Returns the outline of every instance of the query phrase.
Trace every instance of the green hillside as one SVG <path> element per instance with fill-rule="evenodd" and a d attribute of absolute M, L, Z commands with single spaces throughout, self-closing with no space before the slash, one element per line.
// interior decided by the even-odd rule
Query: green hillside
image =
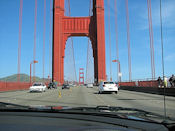
<path fill-rule="evenodd" d="M 17 81 L 17 74 L 13 74 L 15 75 L 11 75 L 3 78 L 0 78 L 0 81 L 15 82 Z M 23 82 L 29 82 L 30 80 L 30 76 L 26 74 L 20 74 L 20 81 Z M 41 82 L 44 80 L 42 78 L 36 77 L 35 76 L 35 81 L 37 82 Z M 46 82 L 48 79 L 45 79 Z"/>

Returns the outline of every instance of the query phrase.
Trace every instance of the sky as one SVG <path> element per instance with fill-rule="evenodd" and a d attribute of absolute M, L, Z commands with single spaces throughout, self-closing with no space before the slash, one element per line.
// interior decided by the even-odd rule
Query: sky
<path fill-rule="evenodd" d="M 131 54 L 131 58 L 132 80 L 146 79 L 151 78 L 151 73 L 150 46 L 147 3 L 147 0 L 128 0 L 129 11 L 130 33 Z M 0 78 L 17 73 L 18 53 L 19 25 L 19 14 L 20 0 L 0 0 L 0 50 L 1 48 L 0 57 Z M 175 35 L 175 0 L 162 0 L 163 35 L 164 53 L 165 75 L 170 76 L 175 73 Z M 34 34 L 34 14 L 35 0 L 23 0 L 22 32 L 21 51 L 21 72 L 29 75 L 30 63 L 33 58 Z M 128 69 L 127 40 L 126 23 L 125 0 L 117 0 L 117 13 L 119 54 L 119 59 L 121 64 L 122 80 L 126 82 L 129 78 Z M 109 79 L 110 64 L 109 53 L 109 39 L 111 36 L 111 60 L 116 59 L 116 42 L 115 19 L 115 13 L 114 11 L 115 7 L 114 0 L 110 0 L 110 34 L 108 31 L 108 11 L 107 0 L 104 0 L 105 6 L 105 35 L 106 57 L 106 72 Z M 155 61 L 155 71 L 156 77 L 162 76 L 161 44 L 160 29 L 160 19 L 159 10 L 160 12 L 159 0 L 151 0 L 152 10 L 152 15 Z M 37 20 L 36 59 L 39 61 L 36 65 L 36 76 L 42 77 L 42 68 L 43 62 L 42 58 L 43 48 L 43 34 L 44 4 L 44 0 L 38 0 L 37 13 Z M 86 69 L 88 38 L 84 37 L 72 37 L 73 41 L 75 62 L 77 81 L 78 79 L 79 68 L 83 68 Z M 71 16 L 89 16 L 89 6 L 90 0 L 70 0 Z M 50 19 L 50 0 L 46 0 L 46 34 L 45 45 L 46 43 L 45 52 L 45 77 L 49 76 L 49 41 Z M 69 78 L 72 77 L 72 71 L 68 65 L 73 65 L 68 62 L 71 58 L 70 52 L 71 40 L 70 37 L 66 43 L 65 56 L 65 78 Z M 112 76 L 113 80 L 117 80 L 117 64 L 112 62 Z M 67 0 L 65 0 L 65 6 L 67 10 Z"/>

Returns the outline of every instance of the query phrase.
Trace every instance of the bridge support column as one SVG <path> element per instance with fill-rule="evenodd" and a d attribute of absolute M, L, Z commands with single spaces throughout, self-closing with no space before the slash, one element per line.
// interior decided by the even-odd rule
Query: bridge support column
<path fill-rule="evenodd" d="M 87 36 L 91 38 L 93 50 L 94 64 L 94 77 L 96 80 L 96 82 L 99 82 L 103 80 L 106 80 L 106 75 L 105 54 L 105 42 L 104 21 L 104 0 L 93 0 L 93 16 L 85 17 L 72 17 L 64 16 L 64 0 L 54 0 L 53 27 L 53 66 L 52 79 L 56 81 L 60 84 L 64 84 L 64 66 L 65 46 L 66 42 L 69 36 Z"/>

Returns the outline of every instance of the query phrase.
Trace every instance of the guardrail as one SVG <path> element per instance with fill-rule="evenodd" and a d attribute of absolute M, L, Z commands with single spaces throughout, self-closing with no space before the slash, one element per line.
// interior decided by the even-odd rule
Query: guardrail
<path fill-rule="evenodd" d="M 0 92 L 6 91 L 10 91 L 23 90 L 28 90 L 29 88 L 32 84 L 28 82 L 6 82 L 0 81 Z M 47 87 L 48 83 L 48 82 L 45 83 Z"/>
<path fill-rule="evenodd" d="M 122 86 L 131 86 L 134 87 L 132 86 L 137 87 L 158 87 L 158 82 L 155 80 L 151 80 L 153 81 L 139 81 L 125 82 L 120 82 L 119 85 Z"/>
<path fill-rule="evenodd" d="M 0 82 L 0 91 L 9 91 L 20 90 L 24 90 L 29 89 L 29 88 L 31 84 L 26 82 Z"/>

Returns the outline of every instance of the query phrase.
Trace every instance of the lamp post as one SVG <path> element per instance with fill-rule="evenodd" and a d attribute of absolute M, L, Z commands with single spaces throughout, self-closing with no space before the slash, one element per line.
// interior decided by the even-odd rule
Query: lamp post
<path fill-rule="evenodd" d="M 31 83 L 31 76 L 32 64 L 38 63 L 38 61 L 34 60 L 30 63 L 30 85 Z"/>
<path fill-rule="evenodd" d="M 119 80 L 119 82 L 121 82 L 121 78 L 122 74 L 120 68 L 120 61 L 118 60 L 114 60 L 111 62 L 118 62 L 119 68 L 118 76 Z"/>

